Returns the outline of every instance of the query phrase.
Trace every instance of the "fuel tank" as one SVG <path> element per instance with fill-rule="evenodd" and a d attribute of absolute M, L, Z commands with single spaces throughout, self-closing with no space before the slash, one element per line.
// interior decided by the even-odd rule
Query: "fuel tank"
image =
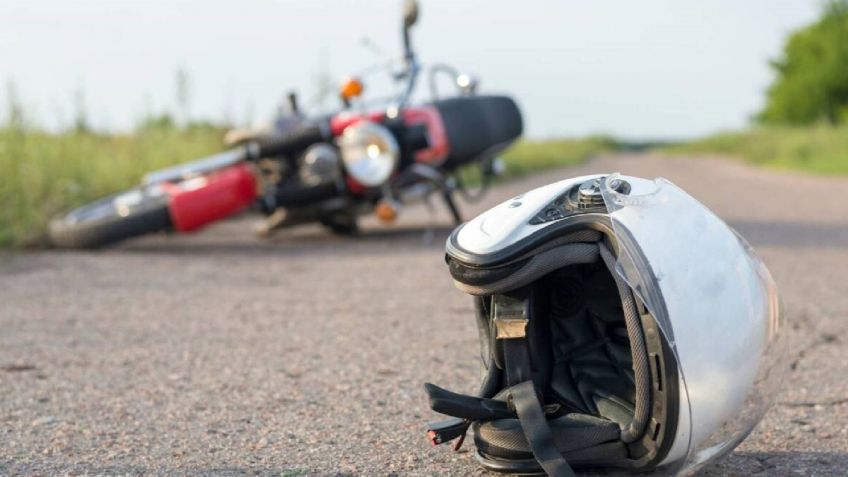
<path fill-rule="evenodd" d="M 250 166 L 246 164 L 238 164 L 207 175 L 190 179 L 177 183 L 162 184 L 169 197 L 169 210 L 172 223 L 175 229 L 180 232 L 188 232 L 196 230 L 210 223 L 227 217 L 250 205 L 256 198 L 258 193 L 257 180 Z"/>

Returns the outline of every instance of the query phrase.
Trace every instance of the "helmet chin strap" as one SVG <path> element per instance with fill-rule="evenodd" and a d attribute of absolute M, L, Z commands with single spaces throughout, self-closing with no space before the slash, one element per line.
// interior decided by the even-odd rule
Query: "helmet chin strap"
<path fill-rule="evenodd" d="M 576 475 L 556 445 L 554 436 L 542 405 L 542 398 L 532 379 L 530 360 L 526 331 L 530 316 L 530 301 L 527 294 L 519 292 L 517 297 L 506 295 L 495 295 L 491 298 L 493 303 L 492 318 L 497 340 L 501 342 L 504 355 L 504 367 L 508 385 L 507 402 L 517 415 L 520 425 L 535 458 L 548 475 L 554 477 L 571 477 Z"/>
<path fill-rule="evenodd" d="M 522 429 L 534 456 L 547 475 L 553 477 L 574 477 L 575 473 L 556 446 L 553 434 L 544 411 L 538 398 L 537 392 L 531 379 L 513 387 L 510 392 L 510 401 L 516 412 Z"/>

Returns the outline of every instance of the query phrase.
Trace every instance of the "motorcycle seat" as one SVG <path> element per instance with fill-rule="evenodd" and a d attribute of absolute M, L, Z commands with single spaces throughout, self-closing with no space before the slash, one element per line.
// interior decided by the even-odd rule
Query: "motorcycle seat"
<path fill-rule="evenodd" d="M 462 96 L 437 101 L 433 104 L 442 117 L 448 137 L 450 152 L 444 166 L 449 169 L 455 168 L 476 159 L 482 155 L 494 155 L 507 147 L 522 134 L 523 126 L 522 116 L 515 101 L 508 96 Z"/>

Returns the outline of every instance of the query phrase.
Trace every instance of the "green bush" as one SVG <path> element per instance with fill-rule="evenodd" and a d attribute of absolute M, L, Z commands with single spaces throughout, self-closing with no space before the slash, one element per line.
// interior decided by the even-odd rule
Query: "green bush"
<path fill-rule="evenodd" d="M 818 121 L 825 121 L 831 124 L 848 121 L 848 0 L 834 0 L 827 3 L 820 19 L 813 24 L 795 32 L 789 38 L 785 46 L 782 58 L 771 63 L 778 76 L 768 91 L 767 104 L 757 118 L 762 122 L 768 124 L 808 125 Z"/>

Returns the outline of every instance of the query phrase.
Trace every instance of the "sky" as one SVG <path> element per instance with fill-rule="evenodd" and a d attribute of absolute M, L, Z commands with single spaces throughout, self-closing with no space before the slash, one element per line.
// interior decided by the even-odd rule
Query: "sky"
<path fill-rule="evenodd" d="M 420 0 L 420 15 L 412 39 L 423 64 L 448 63 L 479 78 L 481 91 L 514 95 L 522 109 L 528 135 L 535 138 L 592 134 L 610 134 L 629 139 L 680 139 L 746 126 L 764 101 L 764 93 L 773 76 L 767 62 L 779 56 L 786 34 L 816 19 L 822 0 L 523 0 Z M 148 114 L 176 109 L 176 72 L 183 68 L 189 79 L 188 111 L 191 118 L 222 120 L 243 124 L 271 118 L 288 91 L 295 90 L 312 110 L 322 76 L 334 82 L 400 53 L 401 0 L 145 0 L 0 0 L 0 100 L 6 105 L 11 84 L 32 122 L 51 129 L 70 126 L 77 104 L 82 104 L 93 127 L 126 131 Z M 378 96 L 392 88 L 386 72 L 365 77 L 366 94 Z M 429 92 L 423 82 L 417 96 L 426 100 Z M 383 54 L 363 46 L 364 37 Z M 323 106 L 333 107 L 332 97 Z"/>

